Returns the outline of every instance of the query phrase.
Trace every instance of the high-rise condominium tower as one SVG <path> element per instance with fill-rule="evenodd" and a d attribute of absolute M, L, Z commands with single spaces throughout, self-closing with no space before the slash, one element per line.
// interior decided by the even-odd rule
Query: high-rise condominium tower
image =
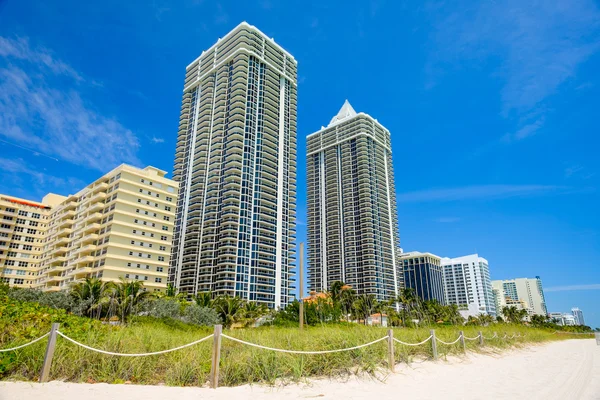
<path fill-rule="evenodd" d="M 168 280 L 180 291 L 192 295 L 202 292 L 237 296 L 279 308 L 292 300 L 294 251 L 295 242 L 297 62 L 291 55 L 255 27 L 242 23 L 188 65 L 186 71 L 173 177 L 180 184 L 175 233 Z"/>
<path fill-rule="evenodd" d="M 334 281 L 342 281 L 352 286 L 358 294 L 373 294 L 380 300 L 389 299 L 397 295 L 402 285 L 402 273 L 398 257 L 400 253 L 394 176 L 391 151 L 391 140 L 389 131 L 369 115 L 355 112 L 347 100 L 328 126 L 307 137 L 307 169 L 309 290 L 326 291 Z"/>

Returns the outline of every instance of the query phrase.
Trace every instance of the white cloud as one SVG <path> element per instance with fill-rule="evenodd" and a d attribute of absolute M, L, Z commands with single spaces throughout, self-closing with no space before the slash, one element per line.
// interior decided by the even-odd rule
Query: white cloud
<path fill-rule="evenodd" d="M 548 292 L 569 291 L 575 291 L 596 290 L 600 290 L 600 284 L 587 284 L 585 285 L 576 285 L 562 286 L 545 288 L 543 292 Z"/>
<path fill-rule="evenodd" d="M 139 146 L 137 137 L 134 133 L 120 124 L 116 119 L 104 116 L 84 99 L 86 86 L 81 83 L 85 80 L 72 67 L 55 57 L 49 50 L 42 48 L 32 48 L 26 39 L 9 39 L 0 37 L 0 134 L 12 142 L 75 164 L 95 169 L 104 172 L 117 165 L 124 162 L 139 164 L 136 154 Z"/>
<path fill-rule="evenodd" d="M 48 187 L 57 188 L 68 188 L 74 192 L 84 187 L 84 183 L 78 179 L 65 177 L 56 177 L 29 167 L 27 162 L 21 159 L 12 159 L 0 158 L 0 170 L 2 173 L 2 181 L 5 182 L 9 181 L 13 183 L 25 180 L 29 181 L 33 180 L 38 188 L 43 189 Z"/>
<path fill-rule="evenodd" d="M 151 139 L 152 143 L 158 144 L 163 143 L 166 141 L 162 138 L 152 137 Z"/>
<path fill-rule="evenodd" d="M 559 186 L 545 185 L 483 185 L 479 186 L 471 186 L 455 188 L 439 189 L 433 189 L 404 193 L 397 193 L 397 202 L 415 202 L 438 201 L 452 201 L 490 199 L 531 196 L 552 194 L 565 193 L 568 188 Z"/>
<path fill-rule="evenodd" d="M 565 81 L 575 76 L 579 66 L 600 49 L 600 11 L 597 3 L 592 0 L 571 1 L 567 0 L 537 1 L 508 0 L 504 1 L 463 1 L 457 2 L 430 2 L 427 9 L 432 19 L 435 31 L 433 38 L 434 45 L 427 69 L 430 73 L 429 87 L 434 86 L 440 72 L 447 70 L 449 66 L 459 67 L 468 64 L 477 68 L 481 65 L 494 66 L 493 79 L 500 79 L 501 87 L 499 95 L 504 115 L 521 117 L 542 104 L 548 97 L 552 96 Z M 519 120 L 516 133 L 507 137 L 512 141 L 524 139 L 536 133 L 543 126 L 543 120 L 538 117 L 534 120 Z"/>

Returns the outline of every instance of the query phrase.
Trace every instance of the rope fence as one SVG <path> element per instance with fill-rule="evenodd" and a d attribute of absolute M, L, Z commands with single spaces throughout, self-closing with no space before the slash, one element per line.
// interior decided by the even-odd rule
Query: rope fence
<path fill-rule="evenodd" d="M 79 346 L 88 350 L 108 355 L 126 357 L 141 357 L 164 354 L 187 348 L 212 338 L 215 335 L 213 334 L 193 342 L 174 348 L 155 352 L 134 354 L 130 353 L 116 353 L 94 348 L 81 343 L 67 336 L 58 330 L 56 333 L 60 336 L 69 341 Z"/>
<path fill-rule="evenodd" d="M 358 350 L 386 341 L 388 345 L 388 365 L 391 371 L 394 372 L 395 362 L 394 343 L 406 346 L 422 346 L 431 340 L 431 350 L 434 360 L 438 359 L 437 342 L 449 346 L 461 342 L 464 352 L 466 352 L 466 340 L 472 341 L 479 340 L 479 346 L 484 346 L 484 340 L 503 339 L 510 340 L 527 336 L 515 333 L 509 336 L 505 333 L 501 339 L 495 331 L 492 337 L 484 337 L 481 331 L 474 337 L 466 337 L 461 330 L 456 341 L 446 342 L 436 336 L 435 330 L 430 330 L 430 336 L 418 343 L 408 343 L 393 337 L 393 329 L 388 329 L 388 335 L 367 343 L 341 349 L 319 350 L 310 351 L 304 350 L 282 349 L 265 346 L 233 337 L 222 333 L 222 326 L 217 324 L 214 328 L 214 333 L 192 342 L 174 348 L 146 353 L 119 353 L 95 348 L 77 341 L 58 330 L 59 324 L 53 323 L 51 331 L 27 343 L 9 349 L 0 349 L 0 353 L 5 352 L 15 351 L 34 344 L 48 337 L 48 341 L 40 378 L 40 382 L 48 382 L 50 369 L 56 344 L 56 340 L 59 336 L 69 342 L 87 350 L 111 356 L 126 357 L 144 357 L 164 354 L 184 349 L 212 339 L 213 344 L 210 377 L 210 386 L 214 388 L 218 387 L 221 343 L 222 338 L 241 344 L 264 350 L 272 351 L 281 353 L 311 355 L 326 354 Z M 554 333 L 580 334 L 582 333 L 562 332 L 555 331 Z"/>
<path fill-rule="evenodd" d="M 394 337 L 394 341 L 406 346 L 419 346 L 429 341 L 434 336 L 429 336 L 429 337 L 421 342 L 417 343 L 407 343 L 395 338 Z"/>
<path fill-rule="evenodd" d="M 41 340 L 50 335 L 50 331 L 42 336 L 37 338 L 30 342 L 16 347 L 5 349 L 0 349 L 0 352 L 6 352 L 13 351 L 26 347 L 35 343 Z"/>

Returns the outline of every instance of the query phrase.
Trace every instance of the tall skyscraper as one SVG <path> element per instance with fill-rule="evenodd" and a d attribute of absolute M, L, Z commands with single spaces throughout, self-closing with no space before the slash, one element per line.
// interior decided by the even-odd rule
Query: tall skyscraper
<path fill-rule="evenodd" d="M 496 316 L 497 312 L 496 307 L 496 300 L 492 289 L 488 261 L 484 258 L 480 257 L 476 254 L 455 258 L 444 258 L 441 260 L 444 276 L 444 285 L 447 304 L 458 304 L 463 317 L 474 316 L 481 314 Z"/>
<path fill-rule="evenodd" d="M 174 240 L 168 280 L 181 292 L 193 295 L 201 292 L 237 296 L 277 308 L 290 302 L 293 297 L 293 269 L 295 252 L 297 62 L 291 55 L 255 27 L 242 23 L 188 65 L 185 78 L 173 177 L 179 184 L 179 196 Z"/>
<path fill-rule="evenodd" d="M 373 294 L 380 300 L 395 298 L 403 284 L 402 272 L 398 258 L 400 252 L 396 201 L 390 132 L 375 119 L 365 113 L 356 113 L 347 100 L 328 126 L 307 137 L 307 184 L 309 273 L 308 284 L 310 290 L 319 292 L 327 290 L 334 281 L 342 281 L 352 286 L 358 294 Z"/>
<path fill-rule="evenodd" d="M 547 315 L 547 310 L 542 285 L 541 279 L 539 276 L 534 279 L 530 278 L 520 278 L 508 280 L 500 280 L 492 281 L 493 288 L 498 291 L 500 303 L 506 305 L 516 301 L 520 301 L 527 305 L 529 315 Z"/>
<path fill-rule="evenodd" d="M 580 309 L 576 307 L 571 309 L 573 316 L 574 316 L 576 325 L 585 325 L 583 313 Z"/>

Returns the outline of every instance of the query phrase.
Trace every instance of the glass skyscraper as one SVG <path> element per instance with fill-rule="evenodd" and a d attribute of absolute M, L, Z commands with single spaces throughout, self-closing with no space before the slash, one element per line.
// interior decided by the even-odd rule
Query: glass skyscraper
<path fill-rule="evenodd" d="M 412 288 L 417 296 L 425 301 L 436 300 L 441 304 L 445 304 L 443 275 L 440 257 L 434 255 L 430 253 L 408 252 L 401 255 L 400 260 L 403 270 L 405 288 Z"/>
<path fill-rule="evenodd" d="M 264 303 L 273 309 L 288 304 L 293 298 L 293 269 L 295 254 L 297 62 L 291 55 L 255 27 L 242 23 L 188 65 L 185 78 L 174 167 L 173 179 L 180 183 L 173 247 L 168 279 L 178 290 L 191 296 L 201 292 L 211 292 L 216 295 L 226 294 Z"/>
<path fill-rule="evenodd" d="M 402 286 L 402 274 L 397 260 L 400 252 L 396 201 L 390 132 L 375 119 L 364 113 L 357 113 L 347 101 L 327 126 L 307 137 L 307 193 L 308 223 L 309 290 L 320 292 L 328 290 L 334 281 L 342 281 L 351 286 L 359 294 L 373 294 L 380 300 L 386 300 L 397 296 Z"/>

